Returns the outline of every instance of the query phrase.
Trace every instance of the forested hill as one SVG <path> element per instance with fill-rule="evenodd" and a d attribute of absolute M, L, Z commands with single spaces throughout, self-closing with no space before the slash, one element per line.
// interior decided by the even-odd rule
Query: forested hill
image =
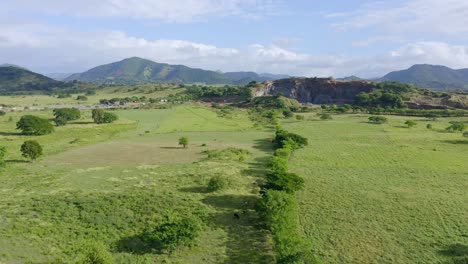
<path fill-rule="evenodd" d="M 18 67 L 14 66 L 0 66 L 0 93 L 13 93 L 19 91 L 39 91 L 41 90 L 46 91 L 58 86 L 63 86 L 63 83 L 52 79 L 40 74 L 32 72 L 23 68 Z"/>
<path fill-rule="evenodd" d="M 463 69 L 455 70 L 444 66 L 423 64 L 415 65 L 405 70 L 391 72 L 378 80 L 381 81 L 393 81 L 412 84 L 422 88 L 428 88 L 436 90 L 456 90 L 454 89 L 468 90 L 468 69 Z"/>
<path fill-rule="evenodd" d="M 100 83 L 125 84 L 154 83 L 193 83 L 216 84 L 228 84 L 243 85 L 253 81 L 261 81 L 277 79 L 274 75 L 259 75 L 253 72 L 236 72 L 224 73 L 200 69 L 192 68 L 182 65 L 172 65 L 163 63 L 159 63 L 149 60 L 136 57 L 132 57 L 124 60 L 96 67 L 82 73 L 72 75 L 65 79 L 68 81 L 75 80 L 87 82 Z"/>

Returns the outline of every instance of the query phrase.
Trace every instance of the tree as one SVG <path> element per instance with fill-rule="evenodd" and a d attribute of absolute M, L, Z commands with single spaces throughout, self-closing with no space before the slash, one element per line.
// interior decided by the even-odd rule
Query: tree
<path fill-rule="evenodd" d="M 187 144 L 188 146 L 189 141 L 187 137 L 183 137 L 179 138 L 179 145 L 183 145 L 184 148 L 186 148 Z"/>
<path fill-rule="evenodd" d="M 102 109 L 93 109 L 92 112 L 92 117 L 95 123 L 99 124 L 106 123 L 111 123 L 117 120 L 118 119 L 117 115 L 116 115 L 112 113 L 106 112 Z"/>
<path fill-rule="evenodd" d="M 282 111 L 284 117 L 287 118 L 292 118 L 294 114 L 293 113 L 289 108 L 287 108 Z"/>
<path fill-rule="evenodd" d="M 22 131 L 22 133 L 26 135 L 43 135 L 53 133 L 54 129 L 53 125 L 46 119 L 31 115 L 26 115 L 21 117 L 21 118 L 17 123 L 17 129 L 23 130 Z"/>
<path fill-rule="evenodd" d="M 55 117 L 54 122 L 55 122 L 57 126 L 65 125 L 68 121 L 76 120 L 80 118 L 82 113 L 78 110 L 80 109 L 72 108 L 64 108 L 62 109 L 54 109 L 53 113 Z"/>
<path fill-rule="evenodd" d="M 415 121 L 411 120 L 407 120 L 405 123 L 408 127 L 409 128 L 416 126 L 417 124 Z"/>
<path fill-rule="evenodd" d="M 35 160 L 43 154 L 43 149 L 42 147 L 37 141 L 33 140 L 28 140 L 23 143 L 20 150 L 21 150 L 23 156 L 30 159 L 34 161 Z"/>

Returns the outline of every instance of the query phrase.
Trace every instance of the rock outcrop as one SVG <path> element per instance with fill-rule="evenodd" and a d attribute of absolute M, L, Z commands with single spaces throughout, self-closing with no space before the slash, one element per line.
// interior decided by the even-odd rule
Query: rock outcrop
<path fill-rule="evenodd" d="M 353 103 L 355 96 L 362 92 L 369 92 L 377 86 L 373 83 L 368 81 L 341 81 L 330 78 L 289 78 L 273 81 L 267 81 L 263 83 L 263 86 L 256 88 L 254 92 L 254 96 L 274 95 L 282 95 L 286 97 L 297 99 L 300 103 L 327 104 L 334 103 L 338 104 L 349 103 Z"/>

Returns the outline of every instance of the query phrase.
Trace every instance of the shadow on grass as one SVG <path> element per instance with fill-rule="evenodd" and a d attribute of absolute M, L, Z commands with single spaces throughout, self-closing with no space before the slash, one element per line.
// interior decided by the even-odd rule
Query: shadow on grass
<path fill-rule="evenodd" d="M 95 122 L 89 121 L 78 121 L 76 122 L 70 122 L 70 124 L 84 125 L 95 124 Z"/>
<path fill-rule="evenodd" d="M 30 161 L 26 160 L 5 160 L 6 163 L 30 163 Z"/>
<path fill-rule="evenodd" d="M 264 152 L 271 153 L 273 150 L 274 143 L 268 141 L 268 139 L 256 139 L 258 140 L 254 140 L 254 148 L 255 148 Z"/>
<path fill-rule="evenodd" d="M 468 140 L 444 140 L 440 142 L 451 144 L 462 145 L 466 145 L 468 144 Z"/>
<path fill-rule="evenodd" d="M 177 189 L 182 192 L 193 193 L 209 193 L 209 192 L 206 187 L 202 186 L 196 186 L 192 187 L 188 187 Z"/>
<path fill-rule="evenodd" d="M 217 196 L 210 196 L 202 200 L 203 203 L 210 205 L 218 209 L 218 213 L 214 214 L 209 224 L 216 228 L 221 228 L 227 233 L 226 250 L 227 259 L 223 263 L 273 263 L 273 257 L 271 254 L 272 250 L 269 243 L 270 239 L 269 232 L 264 229 L 260 218 L 255 210 L 255 207 L 260 197 L 245 195 L 221 195 Z"/>
<path fill-rule="evenodd" d="M 22 136 L 23 134 L 19 132 L 0 132 L 0 136 Z"/>
<path fill-rule="evenodd" d="M 453 244 L 448 246 L 444 249 L 439 251 L 440 254 L 451 258 L 451 261 L 450 261 L 446 263 L 460 264 L 464 264 L 468 263 L 468 246 L 466 245 L 461 244 L 457 243 L 459 244 Z"/>
<path fill-rule="evenodd" d="M 118 252 L 124 252 L 138 255 L 142 255 L 151 253 L 158 254 L 162 253 L 162 249 L 154 246 L 154 245 L 146 241 L 145 240 L 143 234 L 138 234 L 140 235 L 136 235 L 123 238 L 116 242 L 115 246 L 115 250 Z"/>

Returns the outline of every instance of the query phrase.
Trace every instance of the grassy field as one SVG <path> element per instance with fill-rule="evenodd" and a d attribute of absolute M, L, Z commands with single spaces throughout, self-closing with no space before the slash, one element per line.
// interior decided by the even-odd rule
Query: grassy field
<path fill-rule="evenodd" d="M 219 117 L 217 112 L 200 106 L 182 106 L 174 109 L 154 110 L 126 110 L 116 111 L 120 118 L 117 123 L 109 125 L 97 125 L 90 122 L 89 112 L 85 112 L 83 118 L 64 127 L 57 128 L 54 134 L 34 138 L 44 145 L 45 157 L 33 163 L 27 163 L 19 154 L 19 145 L 28 138 L 19 134 L 14 128 L 15 123 L 23 113 L 15 112 L 0 118 L 1 144 L 8 147 L 7 167 L 0 171 L 0 263 L 74 263 L 81 257 L 82 247 L 88 240 L 97 240 L 108 246 L 116 263 L 268 263 L 273 260 L 269 234 L 257 226 L 259 220 L 254 208 L 259 192 L 257 181 L 261 180 L 263 164 L 270 153 L 271 145 L 264 139 L 271 136 L 271 132 L 254 130 L 244 111 L 233 111 L 232 116 L 241 118 Z M 174 252 L 128 251 L 136 243 L 138 235 L 147 227 L 162 220 L 167 215 L 196 215 L 203 219 L 204 227 L 196 247 L 180 248 Z M 208 192 L 206 187 L 209 178 L 219 175 L 227 179 L 229 183 L 228 189 L 217 192 Z M 231 147 L 246 149 L 252 154 L 241 157 L 225 150 Z M 190 139 L 188 149 L 178 147 L 178 138 L 183 135 Z M 202 152 L 220 150 L 220 155 L 210 158 Z M 32 114 L 51 117 L 50 111 L 32 112 Z M 241 219 L 233 218 L 234 213 L 241 214 Z"/>
<path fill-rule="evenodd" d="M 417 127 L 409 129 L 402 124 L 409 118 L 390 116 L 388 124 L 378 125 L 367 123 L 367 116 L 343 115 L 327 121 L 285 122 L 285 128 L 309 138 L 309 146 L 296 152 L 290 164 L 292 170 L 305 178 L 306 187 L 298 196 L 301 214 L 301 224 L 307 238 L 311 240 L 318 254 L 325 263 L 451 263 L 454 254 L 451 250 L 458 244 L 464 245 L 464 254 L 466 259 L 468 239 L 468 141 L 458 133 L 447 133 L 443 130 L 451 119 L 441 119 L 435 122 L 416 117 Z M 428 123 L 433 124 L 433 131 L 426 128 Z"/>
<path fill-rule="evenodd" d="M 0 96 L 0 104 L 4 104 L 9 106 L 18 107 L 46 106 L 49 105 L 90 105 L 99 103 L 99 100 L 104 99 L 121 98 L 137 96 L 138 97 L 145 96 L 148 98 L 164 98 L 171 94 L 175 94 L 183 90 L 182 88 L 178 88 L 167 84 L 154 84 L 152 85 L 121 86 L 99 88 L 94 95 L 87 95 L 85 96 L 89 99 L 85 101 L 80 101 L 76 100 L 78 95 L 86 95 L 84 93 L 74 94 L 67 98 L 60 98 L 56 95 L 36 95 L 32 96 L 28 95 Z"/>
<path fill-rule="evenodd" d="M 102 242 L 108 247 L 116 263 L 273 263 L 273 252 L 270 234 L 259 226 L 260 220 L 254 209 L 259 197 L 259 183 L 265 178 L 265 163 L 272 154 L 271 130 L 260 129 L 251 122 L 246 111 L 239 109 L 222 112 L 197 104 L 188 104 L 168 109 L 154 110 L 119 110 L 114 112 L 121 118 L 115 124 L 97 125 L 91 122 L 90 111 L 85 111 L 82 118 L 56 130 L 52 135 L 32 137 L 44 145 L 45 156 L 34 163 L 27 162 L 19 153 L 19 147 L 28 137 L 20 135 L 14 125 L 24 112 L 12 112 L 0 118 L 0 145 L 8 147 L 7 167 L 0 170 L 0 263 L 75 263 L 82 255 L 83 246 L 90 240 Z M 444 129 L 452 119 L 433 121 L 416 118 L 417 127 L 409 129 L 402 124 L 409 118 L 390 116 L 387 125 L 368 124 L 366 115 L 340 115 L 329 121 L 319 121 L 314 114 L 305 114 L 308 121 L 284 121 L 284 128 L 309 138 L 309 146 L 295 152 L 290 162 L 290 169 L 305 178 L 306 188 L 298 194 L 301 225 L 305 235 L 312 243 L 317 254 L 326 263 L 443 263 L 453 260 L 453 246 L 462 245 L 462 252 L 468 243 L 468 195 L 468 141 L 458 133 L 445 133 Z M 139 235 L 149 226 L 159 222 L 169 215 L 187 216 L 193 215 L 203 220 L 204 225 L 196 246 L 180 248 L 173 252 L 149 250 L 140 246 Z M 212 176 L 221 176 L 229 181 L 228 188 L 218 192 L 209 192 L 205 186 Z M 189 146 L 185 149 L 177 145 L 180 136 L 189 137 Z M 37 111 L 30 114 L 51 118 L 51 111 Z M 235 154 L 230 148 L 246 149 L 251 154 Z M 427 123 L 434 125 L 432 131 L 426 128 Z M 240 214 L 240 220 L 233 217 L 234 212 Z M 217 153 L 209 158 L 207 153 Z"/>

